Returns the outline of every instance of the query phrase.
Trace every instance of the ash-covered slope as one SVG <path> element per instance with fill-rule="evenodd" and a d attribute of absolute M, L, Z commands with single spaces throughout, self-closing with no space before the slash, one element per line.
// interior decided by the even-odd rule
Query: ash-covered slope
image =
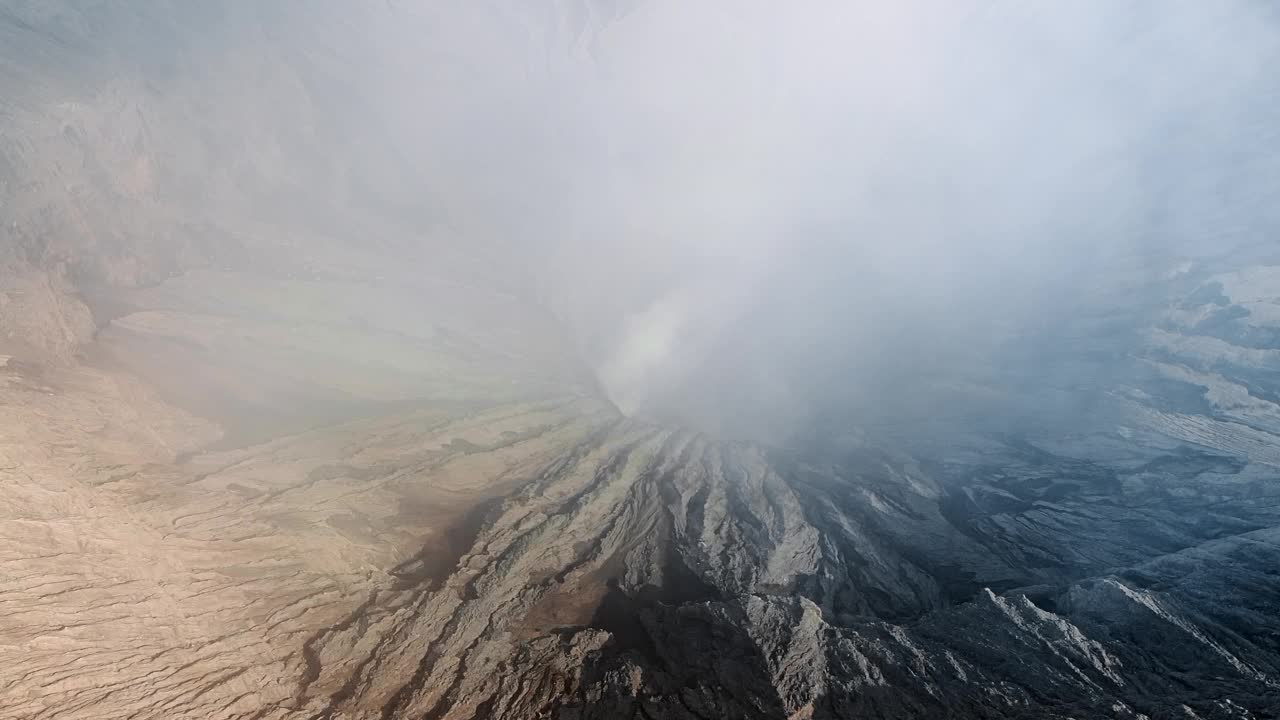
<path fill-rule="evenodd" d="M 611 302 L 633 288 L 618 274 L 584 280 L 536 241 L 572 185 L 547 158 L 579 145 L 538 102 L 525 102 L 476 58 L 458 18 L 499 29 L 514 62 L 496 66 L 536 85 L 548 37 L 590 58 L 600 33 L 635 9 L 626 3 L 511 3 L 223 5 L 197 13 L 185 4 L 0 3 L 0 506 L 0 717 L 9 718 L 1141 718 L 1266 718 L 1280 714 L 1280 265 L 1271 243 L 1151 269 L 1147 255 L 1109 269 L 1087 296 L 985 362 L 885 385 L 847 408 L 843 392 L 783 442 L 752 443 L 622 414 L 606 399 L 581 351 L 594 340 L 558 308 L 599 298 L 582 316 L 621 320 Z M 775 429 L 782 421 L 739 414 L 722 427 Z M 472 114 L 436 113 L 423 97 L 472 107 Z"/>
<path fill-rule="evenodd" d="M 3 709 L 12 717 L 440 717 L 1267 717 L 1277 705 L 1280 489 L 1266 443 L 1238 446 L 1228 429 L 1190 439 L 1195 427 L 1230 427 L 1231 419 L 1145 404 L 1086 434 L 1022 437 L 951 433 L 942 455 L 909 456 L 853 434 L 804 451 L 770 450 L 622 418 L 551 356 L 528 353 L 533 339 L 493 336 L 494 321 L 431 327 L 333 320 L 325 300 L 340 296 L 348 309 L 406 298 L 385 288 L 248 273 L 192 272 L 132 295 L 69 366 L 10 359 L 4 369 L 5 544 Z M 474 310 L 480 300 L 447 286 L 438 291 Z M 395 347 L 413 360 L 397 371 Z M 289 309 L 283 299 L 316 296 Z"/>
<path fill-rule="evenodd" d="M 1027 593 L 972 590 L 995 576 L 1008 583 L 1084 571 L 1080 565 L 1000 556 L 995 545 L 1010 539 L 975 522 L 947 522 L 938 509 L 952 498 L 917 467 L 870 453 L 842 471 L 774 463 L 756 450 L 624 422 L 565 456 L 492 513 L 476 541 L 446 578 L 387 588 L 316 642 L 318 670 L 304 677 L 306 708 L 322 717 L 763 717 L 1200 717 L 1265 716 L 1280 700 L 1276 683 L 1277 534 L 1272 528 L 1208 542 L 1188 537 L 1186 549 L 1167 552 L 1141 540 L 1122 551 L 1154 558 L 1126 569 Z M 1083 555 L 1116 550 L 1063 523 L 1125 499 L 1116 491 L 1040 503 L 1004 517 Z M 1074 475 L 1065 461 L 1056 474 Z"/>

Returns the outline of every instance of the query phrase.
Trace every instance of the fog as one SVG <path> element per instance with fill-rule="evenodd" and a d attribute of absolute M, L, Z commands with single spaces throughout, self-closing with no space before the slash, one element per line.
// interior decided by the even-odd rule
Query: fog
<path fill-rule="evenodd" d="M 532 257 L 541 297 L 570 325 L 612 399 L 626 412 L 668 414 L 714 426 L 751 422 L 775 435 L 812 421 L 826 403 L 871 416 L 928 377 L 963 378 L 1018 342 L 1040 342 L 1083 306 L 1114 301 L 1107 291 L 1166 273 L 1175 258 L 1208 256 L 1275 238 L 1280 163 L 1272 150 L 1279 122 L 1280 18 L 1263 4 L 1226 2 L 1044 3 L 657 2 L 622 9 L 591 2 L 522 39 L 524 56 L 489 28 L 463 40 L 481 60 L 486 83 L 468 88 L 487 117 L 466 119 L 463 145 L 501 147 L 494 177 L 470 174 L 482 209 L 513 217 L 508 240 Z"/>
<path fill-rule="evenodd" d="M 1177 261 L 1274 243 L 1278 226 L 1280 16 L 1265 2 L 927 2 L 592 0 L 569 2 L 394 2 L 356 11 L 347 5 L 282 4 L 272 41 L 305 60 L 301 82 L 331 115 L 334 151 L 363 155 L 363 198 L 494 257 L 520 288 L 559 317 L 609 396 L 622 411 L 769 437 L 792 435 L 833 411 L 870 423 L 898 403 L 917 415 L 967 411 L 933 390 L 1001 381 L 992 374 L 1032 345 L 1066 353 L 1071 319 L 1101 311 L 1127 312 L 1115 299 L 1177 266 Z M 233 54 L 248 43 L 231 32 L 220 53 Z"/>

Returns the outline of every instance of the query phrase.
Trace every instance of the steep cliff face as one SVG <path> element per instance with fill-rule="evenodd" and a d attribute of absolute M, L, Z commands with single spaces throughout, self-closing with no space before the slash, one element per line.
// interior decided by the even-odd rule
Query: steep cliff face
<path fill-rule="evenodd" d="M 984 399 L 970 415 L 921 420 L 887 411 L 874 423 L 836 414 L 801 443 L 768 447 L 619 413 L 582 357 L 579 330 L 542 307 L 554 264 L 511 245 L 546 209 L 503 202 L 510 217 L 487 217 L 486 201 L 537 192 L 544 170 L 492 165 L 505 143 L 556 139 L 554 117 L 531 120 L 526 135 L 494 134 L 493 156 L 459 151 L 446 121 L 420 129 L 434 141 L 405 150 L 401 126 L 371 133 L 365 114 L 407 126 L 430 121 L 430 102 L 385 92 L 419 77 L 393 42 L 428 36 L 443 59 L 422 85 L 483 106 L 491 95 L 466 92 L 466 44 L 433 22 L 432 7 L 222 6 L 5 3 L 0 18 L 0 514 L 0 716 L 18 718 L 1167 718 L 1267 718 L 1280 706 L 1280 261 L 1269 245 L 1114 281 L 1121 288 L 992 369 L 890 393 L 915 400 L 936 390 Z M 475 9 L 534 58 L 547 36 L 589 55 L 595 33 L 632 9 L 608 3 L 491 4 Z"/>

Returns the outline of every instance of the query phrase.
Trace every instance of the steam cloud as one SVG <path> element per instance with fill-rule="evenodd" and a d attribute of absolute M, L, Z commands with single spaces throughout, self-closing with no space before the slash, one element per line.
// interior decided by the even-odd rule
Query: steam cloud
<path fill-rule="evenodd" d="M 956 378 L 999 361 L 1000 350 L 1018 338 L 1052 336 L 1054 325 L 1102 292 L 1162 271 L 1155 259 L 1211 255 L 1242 244 L 1274 242 L 1280 222 L 1276 128 L 1280 128 L 1280 17 L 1268 3 L 1186 0 L 1051 3 L 935 2 L 579 0 L 572 2 L 394 2 L 358 33 L 346 32 L 337 53 L 363 42 L 376 61 L 367 76 L 346 79 L 353 95 L 332 106 L 367 141 L 390 141 L 397 200 L 510 265 L 569 328 L 612 399 L 626 412 L 669 416 L 714 428 L 750 422 L 764 436 L 803 427 L 834 406 L 871 414 L 900 401 L 893 390 L 935 375 Z M 326 16 L 340 27 L 347 19 L 339 2 Z"/>
<path fill-rule="evenodd" d="M 556 159 L 536 171 L 568 179 L 533 247 L 556 244 L 567 291 L 552 300 L 578 327 L 610 393 L 626 411 L 671 411 L 717 422 L 730 404 L 796 423 L 823 397 L 899 376 L 904 367 L 922 371 L 986 362 L 1000 342 L 1053 323 L 1057 314 L 1087 301 L 1126 259 L 1197 256 L 1275 237 L 1278 207 L 1269 201 L 1280 166 L 1267 149 L 1280 119 L 1274 76 L 1280 65 L 1280 23 L 1272 9 L 1251 3 L 856 3 L 804 0 L 795 4 L 643 2 L 624 16 L 582 31 L 577 54 L 560 54 L 545 75 L 561 105 L 546 109 L 558 127 Z"/>

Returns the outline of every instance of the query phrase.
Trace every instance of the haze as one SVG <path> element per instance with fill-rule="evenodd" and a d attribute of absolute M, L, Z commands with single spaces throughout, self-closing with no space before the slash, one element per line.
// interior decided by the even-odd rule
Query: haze
<path fill-rule="evenodd" d="M 449 37 L 473 59 L 463 89 L 429 84 L 397 105 L 404 118 L 448 118 L 455 176 L 479 214 L 531 261 L 542 297 L 571 328 L 613 401 L 622 409 L 778 437 L 805 427 L 833 405 L 869 421 L 927 377 L 955 386 L 1011 344 L 1053 342 L 1054 330 L 1111 291 L 1162 277 L 1178 260 L 1271 241 L 1280 211 L 1270 200 L 1280 174 L 1273 141 L 1280 119 L 1275 73 L 1280 66 L 1280 22 L 1271 8 L 1252 3 L 856 3 L 807 0 L 796 3 L 584 3 L 541 37 L 505 36 L 500 23 L 461 23 L 453 16 L 487 12 L 457 6 L 422 22 L 452 27 Z M 418 142 L 412 121 L 404 142 L 423 151 L 416 169 L 434 174 L 440 162 Z"/>
<path fill-rule="evenodd" d="M 258 32 L 282 65 L 261 82 L 289 88 L 325 114 L 309 115 L 283 96 L 279 108 L 258 108 L 250 88 L 223 88 L 214 115 L 228 119 L 275 112 L 285 142 L 253 160 L 286 173 L 288 185 L 248 190 L 318 227 L 332 216 L 330 189 L 340 186 L 345 201 L 413 228 L 403 247 L 490 257 L 482 282 L 502 284 L 555 312 L 614 403 L 624 411 L 773 440 L 807 432 L 819 417 L 836 409 L 849 421 L 873 422 L 887 411 L 911 417 L 971 412 L 953 390 L 1028 347 L 1057 342 L 1083 306 L 1166 273 L 1179 260 L 1272 241 L 1280 209 L 1272 200 L 1280 171 L 1274 140 L 1279 123 L 1280 20 L 1267 4 L 1241 2 L 887 3 L 804 0 L 795 3 L 611 2 L 390 3 L 379 11 L 348 13 L 343 3 L 272 4 L 102 16 L 101 27 L 69 27 L 134 67 L 156 88 L 197 90 L 214 69 L 264 62 Z M 211 193 L 202 189 L 188 201 L 212 214 Z M 83 22 L 50 6 L 49 24 Z M 913 403 L 905 394 L 926 384 L 929 397 Z"/>

